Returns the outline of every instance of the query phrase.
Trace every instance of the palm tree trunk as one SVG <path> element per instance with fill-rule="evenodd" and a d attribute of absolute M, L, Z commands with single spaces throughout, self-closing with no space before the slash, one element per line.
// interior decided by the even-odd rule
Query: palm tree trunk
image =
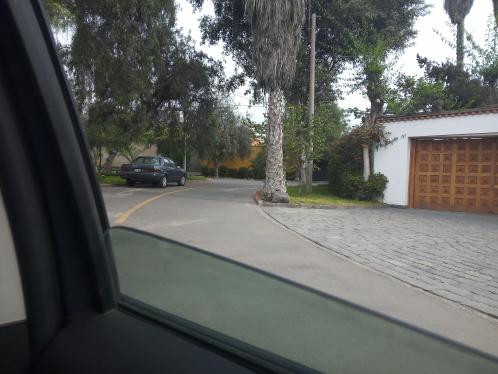
<path fill-rule="evenodd" d="M 284 99 L 284 95 L 282 89 L 274 89 L 269 92 L 268 116 L 267 137 L 266 141 L 267 143 L 266 176 L 264 186 L 262 191 L 264 199 L 268 201 L 279 202 L 289 202 L 289 197 L 286 188 L 286 184 L 283 163 L 283 150 L 282 146 L 283 134 L 283 119 L 285 106 Z"/>
<path fill-rule="evenodd" d="M 464 56 L 465 52 L 464 47 L 464 36 L 465 30 L 464 26 L 464 22 L 463 20 L 457 24 L 457 47 L 456 45 L 457 53 L 457 69 L 462 72 L 464 69 Z"/>

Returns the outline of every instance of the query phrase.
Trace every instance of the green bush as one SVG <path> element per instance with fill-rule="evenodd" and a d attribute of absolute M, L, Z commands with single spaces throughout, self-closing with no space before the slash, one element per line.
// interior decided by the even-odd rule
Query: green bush
<path fill-rule="evenodd" d="M 334 193 L 341 197 L 353 199 L 366 200 L 377 200 L 382 198 L 389 179 L 384 175 L 380 173 L 375 174 L 371 174 L 368 180 L 364 181 L 361 175 L 350 173 L 343 173 L 338 179 L 334 185 L 333 190 Z"/>
<path fill-rule="evenodd" d="M 361 200 L 377 200 L 383 198 L 386 187 L 388 182 L 388 178 L 384 175 L 380 173 L 371 174 L 366 182 L 363 182 L 363 186 L 359 192 L 358 197 Z"/>
<path fill-rule="evenodd" d="M 227 177 L 228 168 L 225 166 L 219 166 L 218 170 L 219 176 L 220 178 Z"/>
<path fill-rule="evenodd" d="M 237 177 L 243 179 L 247 179 L 249 176 L 249 169 L 246 167 L 241 167 L 238 169 L 237 176 Z"/>
<path fill-rule="evenodd" d="M 251 161 L 252 165 L 251 171 L 251 177 L 255 179 L 265 179 L 266 157 L 266 153 L 264 152 L 259 152 L 255 159 Z"/>
<path fill-rule="evenodd" d="M 285 170 L 286 178 L 288 180 L 295 180 L 297 177 L 297 170 L 295 168 L 292 170 Z"/>
<path fill-rule="evenodd" d="M 237 169 L 229 168 L 228 167 L 226 174 L 227 177 L 232 178 L 237 178 L 238 176 L 238 171 Z"/>
<path fill-rule="evenodd" d="M 212 175 L 209 175 L 209 167 L 206 165 L 201 165 L 201 175 L 206 176 L 204 177 L 208 177 Z"/>
<path fill-rule="evenodd" d="M 340 196 L 343 188 L 343 180 L 347 174 L 357 175 L 361 175 L 363 168 L 363 159 L 361 141 L 353 130 L 351 132 L 332 142 L 328 152 L 328 162 L 329 186 L 332 192 Z"/>
<path fill-rule="evenodd" d="M 356 174 L 350 173 L 346 173 L 340 176 L 340 182 L 338 187 L 338 191 L 334 191 L 340 196 L 346 198 L 357 199 L 362 191 L 364 183 L 362 176 Z"/>

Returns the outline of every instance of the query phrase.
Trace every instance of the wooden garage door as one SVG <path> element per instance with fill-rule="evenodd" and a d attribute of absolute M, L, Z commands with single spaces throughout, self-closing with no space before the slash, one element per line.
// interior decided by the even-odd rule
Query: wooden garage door
<path fill-rule="evenodd" d="M 414 140 L 412 144 L 412 152 L 410 195 L 410 206 L 417 208 L 494 213 L 498 213 L 498 138 L 483 138 L 481 139 Z"/>

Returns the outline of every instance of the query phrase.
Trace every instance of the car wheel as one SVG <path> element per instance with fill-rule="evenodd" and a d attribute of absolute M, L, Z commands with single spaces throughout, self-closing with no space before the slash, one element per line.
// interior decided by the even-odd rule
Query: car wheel
<path fill-rule="evenodd" d="M 186 183 L 186 177 L 184 176 L 182 176 L 178 182 L 179 187 L 180 186 L 184 186 Z"/>
<path fill-rule="evenodd" d="M 126 180 L 126 184 L 128 187 L 132 187 L 135 186 L 135 181 L 128 179 Z"/>
<path fill-rule="evenodd" d="M 164 175 L 159 183 L 159 185 L 161 188 L 165 188 L 167 187 L 167 183 L 168 183 L 166 175 L 165 176 Z"/>

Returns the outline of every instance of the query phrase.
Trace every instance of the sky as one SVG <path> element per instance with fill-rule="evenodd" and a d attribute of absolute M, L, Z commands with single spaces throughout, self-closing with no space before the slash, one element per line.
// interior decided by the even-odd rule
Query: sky
<path fill-rule="evenodd" d="M 418 19 L 415 24 L 417 34 L 412 46 L 408 47 L 397 59 L 390 73 L 394 75 L 399 72 L 414 76 L 421 76 L 423 72 L 418 66 L 416 59 L 417 53 L 434 61 L 444 61 L 448 59 L 455 60 L 455 50 L 442 40 L 442 36 L 453 42 L 455 27 L 449 23 L 449 19 L 444 10 L 443 5 L 444 0 L 427 0 L 426 3 L 431 6 L 427 15 Z M 189 34 L 195 42 L 197 47 L 213 58 L 223 61 L 226 75 L 229 76 L 237 71 L 237 66 L 229 56 L 223 55 L 223 45 L 201 45 L 201 33 L 199 27 L 199 20 L 202 15 L 214 15 L 212 1 L 206 0 L 201 11 L 194 13 L 187 0 L 176 0 L 179 7 L 177 18 L 177 24 L 185 35 Z M 477 43 L 482 44 L 485 39 L 488 20 L 492 13 L 492 0 L 475 0 L 472 8 L 465 20 L 466 31 L 471 34 Z M 253 120 L 258 122 L 264 119 L 265 108 L 261 105 L 249 107 L 251 95 L 245 95 L 246 87 L 241 87 L 233 93 L 232 98 L 241 114 L 248 113 Z M 368 99 L 360 92 L 350 93 L 345 89 L 339 104 L 344 109 L 356 107 L 363 109 L 368 108 Z M 339 82 L 340 87 L 344 87 L 348 77 L 348 73 L 343 73 Z"/>

